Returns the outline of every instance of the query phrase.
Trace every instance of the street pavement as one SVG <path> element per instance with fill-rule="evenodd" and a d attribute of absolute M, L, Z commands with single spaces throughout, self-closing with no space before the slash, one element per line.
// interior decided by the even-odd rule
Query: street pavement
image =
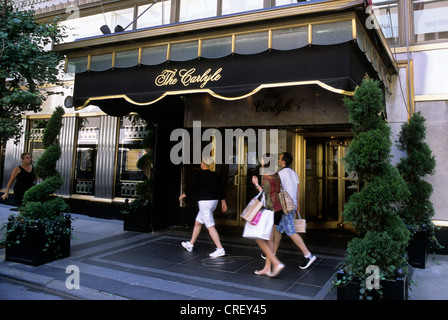
<path fill-rule="evenodd" d="M 336 300 L 336 292 L 330 288 L 337 266 L 343 259 L 347 242 L 351 239 L 351 235 L 341 230 L 311 231 L 303 236 L 309 248 L 318 258 L 308 270 L 300 270 L 298 266 L 304 258 L 288 238 L 284 237 L 277 257 L 287 266 L 276 279 L 255 275 L 254 271 L 263 267 L 264 261 L 260 256 L 260 251 L 253 240 L 242 239 L 240 230 L 219 228 L 223 244 L 228 254 L 224 257 L 212 259 L 208 255 L 214 248 L 207 231 L 203 230 L 193 252 L 188 252 L 179 245 L 190 238 L 191 230 L 181 227 L 168 229 L 152 233 L 143 233 L 124 231 L 122 221 L 93 218 L 88 216 L 73 214 L 74 238 L 71 242 L 71 252 L 70 257 L 35 267 L 4 260 L 5 248 L 0 249 L 0 276 L 4 281 L 0 281 L 0 298 L 14 300 L 16 296 L 5 294 L 6 290 L 19 290 L 16 283 L 26 283 L 43 292 L 43 296 L 36 295 L 36 301 L 54 298 L 88 300 L 176 300 L 180 301 L 209 300 L 234 301 L 251 300 Z M 413 286 L 410 294 L 411 300 L 448 300 L 448 256 L 431 256 L 426 269 L 414 269 Z M 9 215 L 18 213 L 9 210 L 14 207 L 0 204 L 0 224 L 5 223 Z M 74 288 L 76 283 L 74 268 L 79 271 L 79 288 Z"/>

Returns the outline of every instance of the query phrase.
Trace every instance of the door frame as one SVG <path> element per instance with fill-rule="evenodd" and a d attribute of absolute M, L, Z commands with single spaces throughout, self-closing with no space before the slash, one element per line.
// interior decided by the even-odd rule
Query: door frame
<path fill-rule="evenodd" d="M 343 159 L 345 157 L 346 151 L 345 147 L 349 145 L 352 137 L 345 132 L 343 134 L 331 133 L 301 134 L 297 134 L 295 144 L 296 147 L 295 154 L 297 161 L 294 162 L 294 170 L 298 173 L 300 184 L 299 183 L 300 193 L 300 209 L 302 218 L 306 218 L 306 206 L 305 202 L 306 188 L 306 158 L 307 138 L 321 138 L 324 142 L 325 140 L 334 141 L 343 141 L 343 143 L 338 146 L 338 177 L 331 178 L 338 180 L 337 188 L 338 190 L 338 206 L 337 204 L 338 217 L 337 221 L 307 221 L 307 228 L 312 229 L 336 229 L 344 226 L 343 221 L 343 213 L 345 201 L 345 184 L 350 178 L 345 177 L 345 167 Z M 325 181 L 328 178 L 323 177 Z"/>

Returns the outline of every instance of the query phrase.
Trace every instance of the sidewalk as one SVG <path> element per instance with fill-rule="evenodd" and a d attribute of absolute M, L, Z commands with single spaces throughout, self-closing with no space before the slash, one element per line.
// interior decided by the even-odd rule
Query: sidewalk
<path fill-rule="evenodd" d="M 215 250 L 206 230 L 202 232 L 193 252 L 189 254 L 179 243 L 189 239 L 192 231 L 180 228 L 165 230 L 155 233 L 142 233 L 123 231 L 123 221 L 107 220 L 72 214 L 75 239 L 71 243 L 71 253 L 70 257 L 35 267 L 4 261 L 4 249 L 0 249 L 0 275 L 32 283 L 46 290 L 55 291 L 74 299 L 103 300 L 251 300 L 336 300 L 335 290 L 329 291 L 336 266 L 343 258 L 348 237 L 339 231 L 320 233 L 308 232 L 305 239 L 311 251 L 319 257 L 308 270 L 302 270 L 297 267 L 304 258 L 285 236 L 278 255 L 286 266 L 285 270 L 275 279 L 255 275 L 254 271 L 262 268 L 264 261 L 260 257 L 260 251 L 253 241 L 241 238 L 238 234 L 223 231 L 220 235 L 228 256 L 214 259 L 209 258 L 208 254 Z M 448 256 L 436 256 L 436 261 L 428 258 L 428 266 L 425 270 L 415 269 L 413 280 L 419 285 L 412 288 L 410 295 L 413 300 L 448 299 Z M 65 269 L 71 265 L 77 266 L 80 271 L 80 289 L 67 290 L 65 282 L 69 274 Z M 6 222 L 9 215 L 18 213 L 9 210 L 13 207 L 0 204 L 0 224 Z"/>

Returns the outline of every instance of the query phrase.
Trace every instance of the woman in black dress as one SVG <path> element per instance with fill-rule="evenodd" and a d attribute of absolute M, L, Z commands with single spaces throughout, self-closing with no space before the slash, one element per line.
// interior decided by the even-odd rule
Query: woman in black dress
<path fill-rule="evenodd" d="M 33 168 L 32 164 L 32 157 L 30 153 L 23 153 L 21 156 L 22 164 L 15 168 L 12 172 L 11 177 L 7 185 L 6 191 L 1 198 L 5 201 L 8 197 L 9 191 L 14 181 L 16 181 L 14 188 L 14 197 L 18 207 L 22 206 L 22 200 L 24 195 L 27 190 L 33 186 L 36 179 L 36 175 Z"/>

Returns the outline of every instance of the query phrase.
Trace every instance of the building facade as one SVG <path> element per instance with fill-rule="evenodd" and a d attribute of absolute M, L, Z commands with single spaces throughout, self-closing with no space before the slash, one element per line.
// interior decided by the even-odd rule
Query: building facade
<path fill-rule="evenodd" d="M 192 179 L 203 150 L 208 150 L 215 159 L 215 171 L 219 173 L 224 183 L 229 210 L 227 214 L 215 213 L 219 224 L 241 225 L 240 213 L 253 194 L 249 177 L 257 172 L 261 153 L 290 152 L 294 158 L 293 167 L 299 175 L 302 213 L 312 228 L 336 228 L 342 226 L 343 204 L 357 188 L 355 177 L 345 171 L 343 160 L 352 136 L 343 98 L 352 94 L 365 75 L 379 80 L 384 91 L 388 121 L 396 138 L 403 123 L 417 110 L 427 118 L 428 142 L 437 160 L 436 175 L 427 178 L 434 186 L 433 202 L 436 210 L 435 223 L 445 227 L 448 223 L 447 201 L 443 194 L 447 182 L 444 160 L 446 140 L 443 134 L 448 118 L 446 114 L 448 91 L 444 61 L 448 56 L 448 3 L 444 1 L 373 1 L 373 8 L 365 1 L 334 0 L 330 1 L 254 0 L 243 1 L 223 0 L 107 1 L 82 0 L 76 1 L 37 1 L 15 1 L 19 8 L 33 6 L 40 22 L 59 15 L 69 34 L 64 43 L 52 48 L 67 53 L 66 73 L 60 76 L 65 83 L 63 96 L 50 96 L 41 114 L 29 114 L 22 121 L 28 133 L 17 146 L 8 141 L 4 156 L 3 185 L 5 189 L 12 168 L 18 164 L 22 151 L 32 152 L 35 159 L 39 156 L 41 128 L 56 105 L 65 105 L 66 113 L 61 138 L 63 153 L 58 165 L 65 184 L 58 193 L 70 201 L 73 211 L 110 218 L 120 216 L 118 212 L 125 199 L 135 197 L 135 186 L 145 178 L 135 165 L 142 153 L 141 140 L 145 133 L 142 119 L 158 124 L 155 169 L 155 227 L 188 223 L 194 211 L 194 201 L 179 205 L 177 198 Z M 394 161 L 398 162 L 402 154 L 394 149 Z"/>

